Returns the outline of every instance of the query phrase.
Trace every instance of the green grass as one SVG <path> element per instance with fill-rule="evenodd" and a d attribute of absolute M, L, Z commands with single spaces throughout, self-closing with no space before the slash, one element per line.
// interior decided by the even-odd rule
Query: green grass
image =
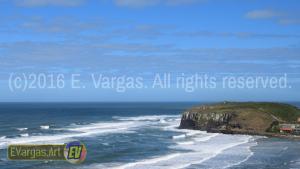
<path fill-rule="evenodd" d="M 269 113 L 282 120 L 288 122 L 292 123 L 297 121 L 297 118 L 300 117 L 300 111 L 297 107 L 287 104 L 282 103 L 262 102 L 225 102 L 225 104 L 221 103 L 209 105 L 209 110 L 200 110 L 200 112 L 203 111 L 203 112 L 207 111 L 224 112 L 240 112 L 244 111 L 261 112 Z"/>

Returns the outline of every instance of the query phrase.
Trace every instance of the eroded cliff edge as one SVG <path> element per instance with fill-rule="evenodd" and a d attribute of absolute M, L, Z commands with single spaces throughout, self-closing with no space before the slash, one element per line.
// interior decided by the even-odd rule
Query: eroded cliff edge
<path fill-rule="evenodd" d="M 287 104 L 280 103 L 258 102 L 222 102 L 222 103 L 203 105 L 192 108 L 184 112 L 181 119 L 180 128 L 183 129 L 189 129 L 202 130 L 210 132 L 218 132 L 230 134 L 246 134 L 265 135 L 280 134 L 279 124 L 286 123 L 291 123 L 296 124 L 297 120 L 300 116 L 300 111 L 297 107 Z"/>

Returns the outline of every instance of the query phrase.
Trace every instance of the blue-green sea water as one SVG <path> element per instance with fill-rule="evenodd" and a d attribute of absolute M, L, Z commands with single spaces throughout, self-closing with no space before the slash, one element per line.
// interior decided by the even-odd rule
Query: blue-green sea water
<path fill-rule="evenodd" d="M 300 169 L 300 142 L 286 139 L 270 138 L 242 135 L 228 135 L 189 130 L 179 130 L 180 114 L 186 109 L 199 103 L 0 103 L 0 169 L 14 169 L 18 168 L 25 169 L 69 169 L 73 168 L 78 169 L 107 169 L 111 168 L 126 169 L 175 169 L 179 168 L 200 169 Z M 82 164 L 76 165 L 64 161 L 8 161 L 7 156 L 7 145 L 12 144 L 20 144 L 65 143 L 74 140 L 82 141 L 86 146 L 88 151 L 86 160 Z M 298 102 L 293 104 L 299 106 Z"/>

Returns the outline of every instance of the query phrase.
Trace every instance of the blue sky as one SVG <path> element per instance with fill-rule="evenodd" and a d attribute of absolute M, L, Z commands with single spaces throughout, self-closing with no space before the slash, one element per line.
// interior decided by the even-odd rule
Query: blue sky
<path fill-rule="evenodd" d="M 296 0 L 277 1 L 269 0 L 121 0 L 0 0 L 0 93 L 0 101 L 189 101 L 234 100 L 299 101 L 300 67 L 300 2 Z M 130 90 L 124 93 L 118 93 L 113 90 L 85 89 L 76 90 L 68 88 L 54 90 L 46 89 L 38 89 L 21 92 L 10 92 L 8 85 L 10 73 L 54 73 L 79 73 L 86 75 L 90 73 L 101 73 L 109 75 L 116 75 L 141 76 L 147 79 L 150 74 L 168 72 L 176 74 L 181 73 L 191 74 L 199 72 L 204 72 L 211 75 L 230 74 L 237 75 L 244 74 L 257 75 L 266 74 L 271 75 L 288 74 L 289 84 L 293 87 L 286 89 L 237 89 L 233 90 L 221 89 L 201 89 L 191 93 L 187 93 L 177 89 L 148 89 Z M 85 76 L 86 84 L 91 82 Z"/>

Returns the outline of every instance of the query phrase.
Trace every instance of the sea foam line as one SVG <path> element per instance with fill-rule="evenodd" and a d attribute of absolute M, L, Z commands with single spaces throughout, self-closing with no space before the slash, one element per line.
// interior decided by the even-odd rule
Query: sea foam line
<path fill-rule="evenodd" d="M 96 123 L 88 125 L 76 126 L 70 126 L 61 130 L 65 130 L 73 132 L 71 133 L 67 132 L 62 134 L 44 135 L 40 136 L 30 136 L 26 133 L 21 135 L 23 137 L 7 138 L 4 137 L 0 139 L 0 149 L 5 149 L 10 144 L 14 144 L 35 143 L 44 143 L 49 142 L 62 143 L 66 140 L 71 139 L 69 138 L 84 137 L 88 137 L 94 135 L 104 134 L 115 133 L 122 133 L 126 132 L 130 129 L 134 128 L 140 125 L 142 125 L 142 123 L 122 122 L 117 122 L 105 123 L 99 122 L 101 123 Z"/>
<path fill-rule="evenodd" d="M 52 141 L 57 141 L 61 142 L 67 139 L 77 137 L 86 137 L 94 135 L 103 134 L 115 133 L 134 132 L 129 129 L 134 129 L 147 124 L 145 121 L 157 122 L 162 123 L 168 123 L 164 119 L 173 118 L 178 118 L 180 115 L 156 115 L 152 116 L 148 116 L 126 117 L 116 117 L 118 116 L 113 117 L 119 121 L 104 122 L 94 123 L 87 125 L 71 125 L 67 128 L 55 129 L 56 130 L 75 132 L 76 133 L 63 133 L 51 135 L 36 136 L 22 135 L 24 137 L 6 138 L 2 137 L 0 141 L 0 149 L 6 148 L 8 144 L 12 144 L 12 143 L 16 144 L 33 143 L 40 142 L 42 143 Z M 48 125 L 44 125 L 39 128 L 46 130 L 51 127 Z M 23 127 L 22 130 L 26 130 Z"/>
<path fill-rule="evenodd" d="M 22 131 L 29 129 L 27 128 L 16 128 L 17 130 Z"/>
<path fill-rule="evenodd" d="M 247 149 L 250 154 L 244 159 L 236 163 L 232 164 L 229 165 L 222 168 L 223 169 L 229 168 L 235 166 L 237 166 L 249 160 L 254 154 L 251 150 L 251 147 L 258 145 L 258 144 L 256 141 L 253 146 L 249 146 Z"/>
<path fill-rule="evenodd" d="M 180 115 L 148 115 L 144 116 L 140 116 L 128 117 L 117 116 L 113 116 L 113 120 L 114 119 L 122 121 L 160 121 L 164 123 L 165 121 L 166 123 L 165 119 L 170 118 L 180 118 Z"/>
<path fill-rule="evenodd" d="M 195 151 L 185 153 L 185 152 L 178 153 L 174 153 L 169 155 L 165 155 L 160 157 L 154 158 L 146 159 L 139 161 L 125 164 L 118 166 L 110 166 L 113 164 L 102 164 L 90 166 L 87 168 L 100 168 L 102 167 L 108 169 L 122 169 L 141 168 L 145 168 L 149 169 L 154 168 L 177 169 L 179 169 L 186 168 L 194 164 L 200 164 L 215 157 L 220 154 L 225 150 L 244 144 L 249 142 L 249 138 L 246 139 L 236 143 L 230 144 L 227 145 L 215 151 L 205 152 L 198 151 L 194 152 Z M 211 155 L 206 154 L 211 152 Z M 184 144 L 181 146 L 185 146 Z M 202 159 L 200 158 L 203 157 Z"/>
<path fill-rule="evenodd" d="M 166 161 L 179 156 L 180 154 L 178 153 L 174 153 L 176 154 L 172 154 L 164 156 L 151 159 L 145 160 L 144 160 L 137 162 L 129 163 L 121 166 L 110 168 L 113 169 L 125 169 L 130 167 L 134 167 L 138 165 L 145 165 L 154 164 L 162 161 Z"/>
<path fill-rule="evenodd" d="M 177 168 L 175 169 L 178 169 L 186 168 L 192 165 L 199 164 L 200 164 L 206 161 L 215 157 L 223 152 L 223 151 L 228 149 L 234 147 L 244 144 L 248 143 L 249 141 L 249 139 L 246 140 L 241 142 L 240 142 L 232 144 L 231 144 L 220 149 L 215 152 L 211 155 L 204 158 L 203 159 L 192 162 L 191 162 L 188 164 L 184 164 L 180 166 L 177 166 L 173 169 Z M 190 154 L 192 153 L 188 153 L 186 154 Z M 195 154 L 197 154 L 196 152 Z"/>

